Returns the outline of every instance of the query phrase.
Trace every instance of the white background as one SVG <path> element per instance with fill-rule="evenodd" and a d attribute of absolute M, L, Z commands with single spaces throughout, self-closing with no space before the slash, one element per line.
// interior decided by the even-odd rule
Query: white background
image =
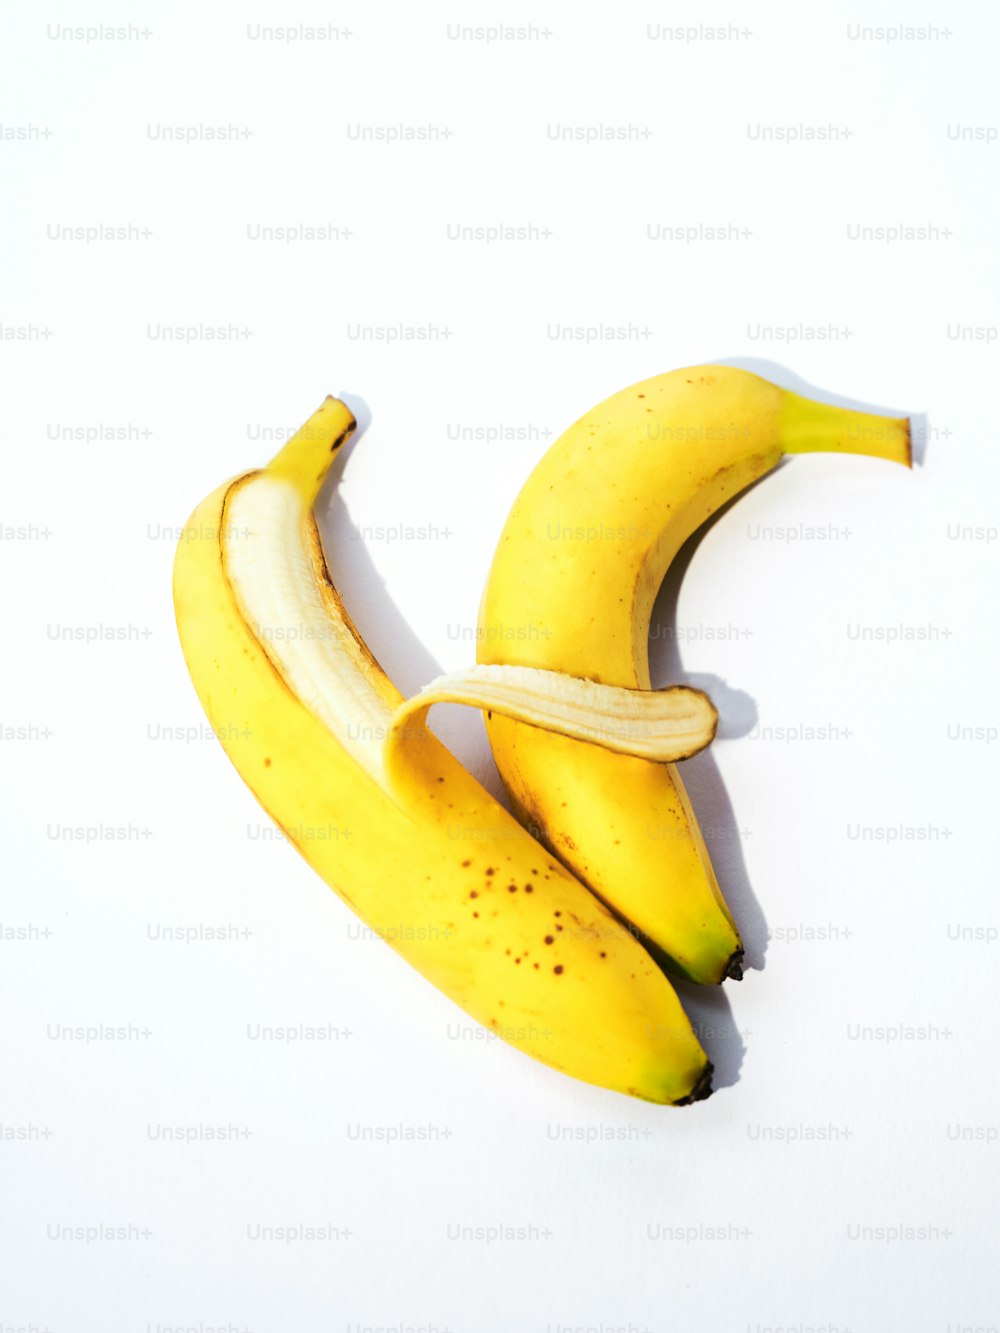
<path fill-rule="evenodd" d="M 755 5 L 716 11 L 623 2 L 603 11 L 557 3 L 515 13 L 483 5 L 59 5 L 5 4 L 0 19 L 0 168 L 5 188 L 0 289 L 5 637 L 2 719 L 4 858 L 0 943 L 0 1326 L 70 1331 L 451 1329 L 452 1333 L 565 1330 L 947 1330 L 1000 1324 L 995 1267 L 997 1158 L 997 550 L 996 20 L 969 3 L 906 13 L 936 32 L 896 42 L 852 36 L 850 25 L 900 23 L 902 6 Z M 741 985 L 684 996 L 719 1072 L 712 1100 L 681 1111 L 651 1107 L 562 1078 L 485 1035 L 380 942 L 359 937 L 353 916 L 278 839 L 203 723 L 173 630 L 169 577 L 177 531 L 199 499 L 225 477 L 262 462 L 329 391 L 364 400 L 371 416 L 323 521 L 335 579 L 369 644 L 404 692 L 473 659 L 472 626 L 492 549 L 515 492 L 554 435 L 609 392 L 671 367 L 733 357 L 885 409 L 920 414 L 927 462 L 912 473 L 864 458 L 797 458 L 727 511 L 664 592 L 653 627 L 656 679 L 712 677 L 724 732 L 684 773 L 754 965 Z M 497 788 L 478 716 L 442 709 L 434 725 L 482 779 Z M 292 1045 L 251 1040 L 256 1024 L 332 1024 L 348 1037 Z M 452 24 L 535 23 L 525 40 L 455 39 Z M 256 25 L 333 25 L 339 38 L 266 41 Z M 449 226 L 534 228 L 524 241 L 449 240 Z M 356 127 L 438 127 L 433 141 L 362 141 Z M 328 1228 L 327 1238 L 280 1243 L 254 1239 L 258 1227 Z M 326 240 L 254 240 L 260 227 L 342 229 Z M 60 26 L 131 24 L 127 40 L 68 38 Z M 106 1024 L 133 1031 L 125 1041 L 65 1039 L 62 1028 Z M 930 228 L 921 240 L 856 240 L 856 227 Z M 623 140 L 565 142 L 556 126 L 622 128 Z M 162 928 L 227 927 L 223 941 L 164 942 Z M 360 341 L 358 328 L 438 330 L 425 340 Z M 525 1228 L 525 1240 L 453 1240 L 466 1227 Z M 667 25 L 722 26 L 723 40 L 654 36 Z M 53 1239 L 63 1228 L 125 1228 L 125 1240 Z M 568 340 L 564 327 L 632 329 L 627 339 Z M 59 231 L 104 225 L 132 236 L 88 243 Z M 764 728 L 826 728 L 827 739 L 768 740 Z M 721 228 L 726 239 L 664 240 L 667 227 Z M 164 135 L 232 126 L 236 137 L 186 143 Z M 900 625 L 924 636 L 894 643 L 859 636 Z M 79 642 L 67 630 L 123 632 L 122 640 Z M 504 426 L 503 442 L 465 437 Z"/>

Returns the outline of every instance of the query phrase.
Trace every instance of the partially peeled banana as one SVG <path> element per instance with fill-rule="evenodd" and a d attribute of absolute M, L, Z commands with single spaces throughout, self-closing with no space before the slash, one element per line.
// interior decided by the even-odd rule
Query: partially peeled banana
<path fill-rule="evenodd" d="M 264 470 L 248 472 L 214 491 L 194 512 L 174 561 L 174 601 L 182 649 L 203 707 L 235 766 L 263 807 L 313 867 L 374 931 L 383 934 L 414 967 L 480 1022 L 534 1057 L 579 1078 L 656 1102 L 682 1103 L 708 1094 L 712 1069 L 670 984 L 640 944 L 564 866 L 545 851 L 473 778 L 425 726 L 426 712 L 435 701 L 459 701 L 658 761 L 682 758 L 707 744 L 715 732 L 716 712 L 703 693 L 682 689 L 643 693 L 604 686 L 533 668 L 480 666 L 441 678 L 412 699 L 404 701 L 359 637 L 329 577 L 311 508 L 332 460 L 356 424 L 348 408 L 331 397 Z M 326 840 L 308 834 L 332 824 L 350 835 Z"/>

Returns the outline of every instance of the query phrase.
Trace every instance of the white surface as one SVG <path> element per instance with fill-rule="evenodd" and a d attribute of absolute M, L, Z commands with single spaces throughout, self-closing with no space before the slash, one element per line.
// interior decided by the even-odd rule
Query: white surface
<path fill-rule="evenodd" d="M 0 121 L 44 137 L 0 140 L 4 181 L 18 203 L 3 216 L 0 324 L 44 332 L 0 345 L 4 450 L 4 847 L 0 1115 L 0 1322 L 63 1333 L 195 1327 L 307 1333 L 378 1326 L 492 1333 L 523 1330 L 949 1330 L 998 1324 L 995 1270 L 997 1155 L 997 566 L 996 20 L 969 3 L 907 17 L 952 35 L 893 42 L 849 39 L 856 8 L 759 4 L 708 14 L 626 3 L 601 12 L 553 3 L 531 14 L 470 6 L 71 5 L 6 4 L 0 22 Z M 724 357 L 761 358 L 858 400 L 928 416 L 927 466 L 912 475 L 866 459 L 799 458 L 715 523 L 660 606 L 664 626 L 675 595 L 683 671 L 713 678 L 728 734 L 686 773 L 758 971 L 691 1004 L 723 1085 L 709 1103 L 664 1111 L 561 1078 L 484 1035 L 379 942 L 359 937 L 353 916 L 280 841 L 206 730 L 174 638 L 169 583 L 175 529 L 218 481 L 259 461 L 332 390 L 361 396 L 372 414 L 324 523 L 348 609 L 403 690 L 470 661 L 477 601 L 504 513 L 547 440 L 605 394 L 662 369 Z M 436 725 L 477 773 L 490 772 L 479 719 L 448 709 Z M 552 35 L 495 43 L 449 40 L 448 23 L 529 23 Z M 450 128 L 440 142 L 358 143 L 347 127 L 405 123 Z M 338 24 L 353 36 L 282 44 L 247 36 L 256 24 Z M 255 1025 L 329 1024 L 352 1035 L 288 1045 L 249 1039 Z M 448 240 L 448 225 L 548 228 L 548 238 L 491 244 Z M 849 127 L 841 142 L 763 143 L 747 125 Z M 133 24 L 150 35 L 120 42 L 51 39 L 46 25 Z M 349 228 L 350 239 L 281 244 L 249 239 L 256 225 Z M 721 41 L 650 40 L 646 26 L 702 22 L 753 32 Z M 553 143 L 553 124 L 637 126 L 633 142 Z M 436 326 L 452 336 L 389 346 L 352 337 L 358 326 Z M 187 145 L 148 136 L 155 126 L 232 125 L 249 136 Z M 249 337 L 182 345 L 149 336 L 161 325 L 249 328 Z M 48 239 L 56 225 L 148 228 L 147 238 L 93 243 Z M 849 240 L 849 227 L 901 225 L 951 233 L 897 244 Z M 725 242 L 649 240 L 646 225 L 748 229 Z M 787 742 L 740 734 L 760 726 L 848 728 L 849 738 Z M 858 642 L 852 626 L 932 626 L 932 642 Z M 638 329 L 627 341 L 553 341 L 551 324 Z M 754 532 L 801 524 L 850 530 L 837 540 L 761 541 Z M 136 1029 L 126 1041 L 52 1040 L 52 1030 L 99 1023 Z M 252 1239 L 255 1226 L 341 1227 L 326 1238 L 280 1243 Z M 186 944 L 149 938 L 162 927 L 232 927 L 235 938 Z M 49 626 L 107 626 L 132 637 L 98 644 L 51 639 Z M 934 840 L 861 843 L 855 827 L 937 829 Z M 103 1226 L 149 1233 L 122 1240 L 51 1240 L 52 1229 Z M 453 1240 L 453 1227 L 526 1227 L 526 1240 Z M 819 341 L 757 337 L 758 326 L 851 330 Z M 161 1128 L 233 1127 L 222 1141 L 164 1142 Z M 54 839 L 55 827 L 131 829 L 124 841 Z M 927 1228 L 926 1239 L 855 1239 L 855 1228 Z M 456 438 L 461 429 L 505 425 L 518 435 L 499 444 Z M 924 1029 L 914 1040 L 853 1039 L 857 1027 Z M 900 6 L 865 6 L 866 25 L 901 23 Z M 952 540 L 950 525 L 994 527 L 994 540 Z M 988 740 L 950 741 L 949 725 L 986 728 Z M 392 525 L 430 528 L 422 540 L 392 540 Z M 955 326 L 989 329 L 993 340 L 953 338 Z M 127 437 L 87 440 L 96 425 Z M 956 141 L 955 126 L 992 130 Z"/>

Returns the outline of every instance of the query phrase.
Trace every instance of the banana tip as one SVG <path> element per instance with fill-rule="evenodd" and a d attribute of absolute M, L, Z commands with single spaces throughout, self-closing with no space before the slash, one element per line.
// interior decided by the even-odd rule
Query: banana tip
<path fill-rule="evenodd" d="M 714 1067 L 711 1062 L 707 1062 L 694 1086 L 689 1094 L 673 1103 L 677 1106 L 683 1106 L 707 1099 L 713 1093 L 712 1082 Z"/>

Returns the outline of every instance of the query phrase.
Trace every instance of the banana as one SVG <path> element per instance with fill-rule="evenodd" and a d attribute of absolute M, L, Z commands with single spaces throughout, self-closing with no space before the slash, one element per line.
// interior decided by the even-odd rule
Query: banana
<path fill-rule="evenodd" d="M 909 422 L 817 403 L 740 369 L 711 365 L 663 374 L 617 393 L 585 414 L 555 442 L 523 486 L 502 532 L 482 598 L 477 639 L 478 661 L 549 669 L 624 687 L 649 690 L 648 639 L 652 606 L 665 574 L 682 543 L 721 506 L 776 467 L 784 455 L 821 450 L 861 454 L 911 465 Z M 680 777 L 675 767 L 620 754 L 507 717 L 494 716 L 486 722 L 493 755 L 517 813 L 547 847 L 644 939 L 651 951 L 676 973 L 702 983 L 742 976 L 743 949 L 738 930 L 722 894 Z"/>
<path fill-rule="evenodd" d="M 320 876 L 418 971 L 481 1023 L 532 1057 L 583 1080 L 659 1103 L 685 1103 L 709 1095 L 712 1069 L 669 982 L 641 945 L 570 871 L 552 857 L 476 781 L 426 727 L 427 710 L 438 701 L 456 701 L 560 732 L 572 743 L 664 763 L 697 751 L 714 735 L 716 712 L 705 695 L 693 690 L 632 691 L 527 666 L 480 665 L 441 678 L 405 701 L 358 636 L 329 577 L 312 510 L 333 458 L 356 425 L 347 406 L 330 397 L 269 464 L 218 487 L 194 512 L 174 559 L 174 601 L 182 649 L 199 698 L 217 735 L 252 793 Z"/>

